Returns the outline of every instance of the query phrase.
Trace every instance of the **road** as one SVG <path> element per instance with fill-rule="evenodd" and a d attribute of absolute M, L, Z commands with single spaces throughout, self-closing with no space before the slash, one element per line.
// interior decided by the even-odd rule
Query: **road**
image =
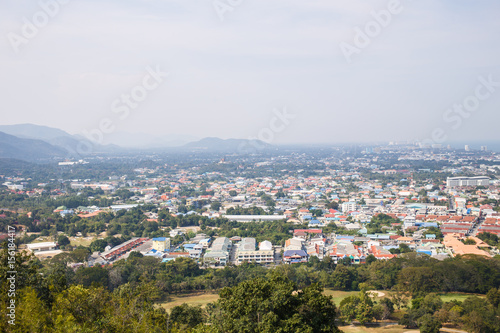
<path fill-rule="evenodd" d="M 476 236 L 478 231 L 480 227 L 484 221 L 484 218 L 479 217 L 478 221 L 473 228 L 468 234 L 468 236 Z"/>

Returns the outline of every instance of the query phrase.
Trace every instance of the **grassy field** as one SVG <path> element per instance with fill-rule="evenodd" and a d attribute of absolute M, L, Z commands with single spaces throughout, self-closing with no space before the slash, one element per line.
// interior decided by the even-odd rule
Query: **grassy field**
<path fill-rule="evenodd" d="M 334 303 L 338 306 L 343 299 L 350 296 L 358 294 L 358 291 L 341 291 L 328 289 L 324 289 L 324 294 L 328 296 L 332 296 L 333 298 Z"/>
<path fill-rule="evenodd" d="M 216 301 L 219 298 L 217 293 L 204 293 L 200 294 L 196 294 L 174 295 L 169 297 L 169 300 L 160 304 L 163 307 L 167 310 L 169 310 L 175 306 L 185 303 L 192 305 L 200 305 L 203 307 L 208 303 Z M 382 332 L 392 333 L 407 332 L 400 329 L 402 328 L 394 327 L 368 328 L 351 326 L 345 326 L 345 332 L 357 332 L 361 333 L 366 332 Z M 359 291 L 341 291 L 328 289 L 324 289 L 324 295 L 332 295 L 334 303 L 338 306 L 343 299 L 352 295 L 356 295 Z M 461 301 L 465 300 L 467 297 L 472 296 L 472 294 L 452 293 L 448 293 L 444 294 L 439 294 L 444 303 L 455 299 Z M 379 291 L 387 296 L 390 296 L 390 292 L 384 291 Z M 383 297 L 382 294 L 378 297 L 373 297 L 376 301 Z M 480 297 L 484 297 L 484 295 L 477 295 Z"/>
<path fill-rule="evenodd" d="M 471 296 L 485 297 L 485 295 L 475 294 L 454 293 L 445 293 L 441 294 L 441 293 L 437 295 L 439 295 L 443 302 L 448 302 L 453 300 L 462 301 Z"/>
<path fill-rule="evenodd" d="M 93 238 L 91 237 L 69 237 L 70 240 L 70 244 L 73 246 L 79 246 L 79 245 L 88 247 L 91 243 L 93 240 Z"/>
<path fill-rule="evenodd" d="M 186 303 L 192 306 L 201 305 L 202 308 L 207 304 L 215 301 L 219 298 L 218 294 L 206 293 L 202 294 L 196 294 L 178 295 L 170 296 L 168 301 L 160 304 L 164 308 L 168 311 L 172 308 L 181 304 Z"/>
<path fill-rule="evenodd" d="M 176 295 L 170 296 L 168 301 L 161 303 L 161 306 L 168 310 L 170 310 L 172 307 L 186 303 L 190 305 L 200 305 L 203 307 L 208 303 L 216 301 L 218 298 L 218 294 L 205 293 L 201 294 L 194 294 Z M 349 296 L 355 295 L 359 292 L 355 291 L 339 291 L 335 290 L 325 289 L 324 294 L 333 296 L 333 299 L 337 307 L 343 299 Z"/>
<path fill-rule="evenodd" d="M 332 296 L 335 303 L 338 306 L 343 299 L 350 296 L 359 294 L 359 291 L 341 291 L 329 289 L 325 289 L 324 292 L 325 295 Z M 372 299 L 376 301 L 385 296 L 389 297 L 390 296 L 390 292 L 384 291 L 377 291 L 377 293 L 381 296 L 376 296 Z"/>

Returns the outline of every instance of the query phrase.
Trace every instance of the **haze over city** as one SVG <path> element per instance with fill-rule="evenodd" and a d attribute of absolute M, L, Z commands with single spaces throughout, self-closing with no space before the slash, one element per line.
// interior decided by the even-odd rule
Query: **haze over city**
<path fill-rule="evenodd" d="M 500 89 L 499 3 L 495 1 L 342 1 L 235 1 L 230 5 L 216 1 L 55 1 L 57 6 L 48 6 L 49 1 L 38 2 L 6 0 L 0 3 L 0 78 L 3 111 L 0 125 L 30 123 L 58 128 L 73 134 L 82 134 L 99 128 L 103 119 L 108 130 L 102 142 L 120 141 L 120 133 L 146 133 L 160 136 L 178 134 L 188 138 L 218 137 L 223 138 L 256 138 L 266 128 L 273 130 L 271 143 L 323 143 L 425 140 L 446 144 L 458 140 L 498 140 Z M 271 129 L 277 111 L 287 109 L 289 122 Z M 149 88 L 136 91 L 138 98 L 127 107 L 122 98 L 143 86 L 145 79 Z M 453 109 L 454 104 L 462 104 L 473 111 Z M 161 73 L 149 78 L 152 72 Z"/>

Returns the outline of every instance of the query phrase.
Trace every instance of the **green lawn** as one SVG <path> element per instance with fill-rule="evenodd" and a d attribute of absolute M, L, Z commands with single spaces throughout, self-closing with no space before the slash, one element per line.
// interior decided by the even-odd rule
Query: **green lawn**
<path fill-rule="evenodd" d="M 324 288 L 324 294 L 328 296 L 332 296 L 334 302 L 337 307 L 343 299 L 348 297 L 354 295 L 358 294 L 358 291 L 341 291 L 329 289 Z"/>
<path fill-rule="evenodd" d="M 455 293 L 442 293 L 444 294 L 439 293 L 438 295 L 439 295 L 443 302 L 448 302 L 453 300 L 462 301 L 471 296 L 485 297 L 485 295 L 475 294 Z"/>

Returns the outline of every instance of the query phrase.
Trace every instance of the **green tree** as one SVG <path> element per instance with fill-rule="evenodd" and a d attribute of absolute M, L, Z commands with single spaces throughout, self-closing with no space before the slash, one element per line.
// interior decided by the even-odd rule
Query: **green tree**
<path fill-rule="evenodd" d="M 70 244 L 70 241 L 68 237 L 64 235 L 59 235 L 57 241 L 58 245 L 61 246 L 65 246 Z"/>
<path fill-rule="evenodd" d="M 91 252 L 103 252 L 108 244 L 108 242 L 103 239 L 97 239 L 93 241 L 92 241 L 89 247 Z"/>
<path fill-rule="evenodd" d="M 218 211 L 219 211 L 222 206 L 221 202 L 215 201 L 210 204 L 210 206 L 211 210 Z"/>
<path fill-rule="evenodd" d="M 86 287 L 95 286 L 100 286 L 107 287 L 109 283 L 109 276 L 108 271 L 104 268 L 97 266 L 92 267 L 82 267 L 77 270 L 74 279 L 77 284 L 80 284 Z"/>
<path fill-rule="evenodd" d="M 173 307 L 170 314 L 170 323 L 177 323 L 181 329 L 185 330 L 188 328 L 193 328 L 205 321 L 204 313 L 200 306 L 190 306 L 185 303 L 178 306 Z"/>
<path fill-rule="evenodd" d="M 430 314 L 425 314 L 417 320 L 418 326 L 419 328 L 421 333 L 439 333 L 440 329 L 442 326 L 441 322 L 435 318 L 435 317 Z"/>
<path fill-rule="evenodd" d="M 336 312 L 331 297 L 322 295 L 322 289 L 315 284 L 298 291 L 296 285 L 286 277 L 273 273 L 268 279 L 259 278 L 245 281 L 232 288 L 224 288 L 220 293 L 220 298 L 211 312 L 212 325 L 220 331 L 231 332 L 340 332 L 334 323 Z"/>
<path fill-rule="evenodd" d="M 500 304 L 500 289 L 493 288 L 489 290 L 486 296 L 488 301 L 492 304 L 494 308 L 498 308 Z"/>
<path fill-rule="evenodd" d="M 466 245 L 476 245 L 476 241 L 475 240 L 471 238 L 468 238 L 462 242 Z"/>
<path fill-rule="evenodd" d="M 341 319 L 345 322 L 351 322 L 354 320 L 358 321 L 363 325 L 374 320 L 376 313 L 373 308 L 374 306 L 373 302 L 370 298 L 366 291 L 362 290 L 356 295 L 350 296 L 346 298 L 341 302 L 339 307 Z"/>

